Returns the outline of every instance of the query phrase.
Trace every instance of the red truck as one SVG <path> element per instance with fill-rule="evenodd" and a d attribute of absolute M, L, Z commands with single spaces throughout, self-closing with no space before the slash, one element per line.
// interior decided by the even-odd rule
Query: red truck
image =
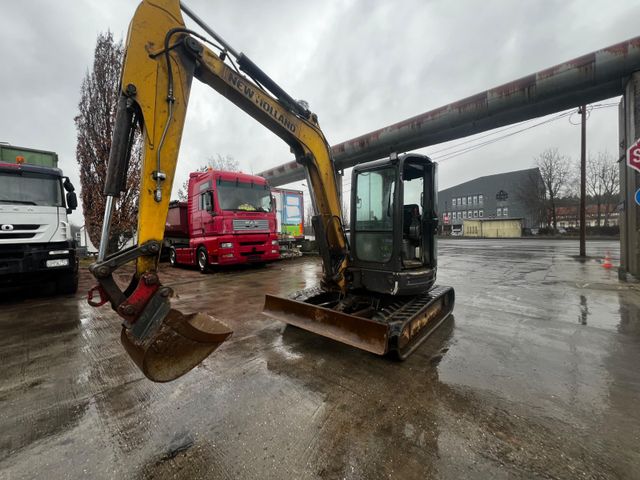
<path fill-rule="evenodd" d="M 171 202 L 165 226 L 165 247 L 169 249 L 169 260 L 172 265 L 196 265 L 204 274 L 211 265 L 227 265 L 249 263 L 261 263 L 280 259 L 278 239 L 276 231 L 276 214 L 270 189 L 265 179 L 261 177 L 234 172 L 210 170 L 203 172 L 195 172 L 190 174 L 188 185 L 188 202 Z"/>

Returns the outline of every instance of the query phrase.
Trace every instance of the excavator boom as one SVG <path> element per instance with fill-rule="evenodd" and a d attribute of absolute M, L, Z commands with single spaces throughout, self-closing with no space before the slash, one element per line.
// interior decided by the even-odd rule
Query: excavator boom
<path fill-rule="evenodd" d="M 245 55 L 237 52 L 178 0 L 144 0 L 138 7 L 129 27 L 121 78 L 121 88 L 105 186 L 106 204 L 98 260 L 89 268 L 99 283 L 89 293 L 89 304 L 98 306 L 108 302 L 123 319 L 122 341 L 127 351 L 146 376 L 155 381 L 169 381 L 185 373 L 202 361 L 232 334 L 230 328 L 206 313 L 185 315 L 170 306 L 171 289 L 160 284 L 157 269 L 192 81 L 194 77 L 220 93 L 287 142 L 299 161 L 305 164 L 314 195 L 313 200 L 331 246 L 325 254 L 325 284 L 335 291 L 346 291 L 345 271 L 347 258 L 347 245 L 343 228 L 336 180 L 327 142 L 313 114 L 289 96 Z M 136 127 L 142 131 L 142 159 L 136 246 L 118 252 L 107 252 L 112 212 L 125 185 L 125 178 Z M 128 287 L 122 291 L 112 276 L 119 267 L 130 262 L 136 262 L 136 271 Z M 181 12 L 181 8 L 209 33 L 213 40 L 185 27 Z"/>

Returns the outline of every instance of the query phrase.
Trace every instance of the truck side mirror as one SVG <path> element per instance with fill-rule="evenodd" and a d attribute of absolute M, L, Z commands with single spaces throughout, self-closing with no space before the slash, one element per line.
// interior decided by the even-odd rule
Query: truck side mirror
<path fill-rule="evenodd" d="M 275 197 L 275 196 L 272 195 L 271 198 L 271 211 L 273 212 L 277 211 L 277 201 Z"/>
<path fill-rule="evenodd" d="M 73 185 L 70 181 L 68 177 L 65 177 L 63 184 L 64 189 L 68 192 L 73 192 L 75 191 L 75 187 Z M 77 204 L 77 199 L 76 201 L 76 206 Z"/>
<path fill-rule="evenodd" d="M 69 214 L 74 210 L 77 208 L 78 204 L 77 196 L 75 192 L 73 191 L 68 191 L 66 195 L 67 211 L 68 215 Z"/>

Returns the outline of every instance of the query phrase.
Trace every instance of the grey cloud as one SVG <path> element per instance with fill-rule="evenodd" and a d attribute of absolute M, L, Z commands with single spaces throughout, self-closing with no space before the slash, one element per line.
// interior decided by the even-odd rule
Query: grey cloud
<path fill-rule="evenodd" d="M 545 1 L 529 2 L 460 0 L 455 2 L 410 0 L 392 2 L 338 0 L 323 2 L 275 1 L 211 2 L 203 0 L 186 0 L 191 7 L 238 50 L 244 51 L 296 98 L 305 98 L 317 113 L 330 143 L 337 143 L 563 61 L 636 35 L 640 6 L 635 1 Z M 4 65 L 0 83 L 4 103 L 0 117 L 0 140 L 54 150 L 61 154 L 63 168 L 76 180 L 74 119 L 82 77 L 90 66 L 97 33 L 111 28 L 116 36 L 124 35 L 136 4 L 127 0 L 83 2 L 33 0 L 3 3 L 4 28 L 0 31 L 0 57 Z M 246 171 L 258 171 L 292 159 L 282 142 L 221 97 L 198 86 L 193 92 L 176 182 L 186 179 L 188 171 L 215 153 L 234 156 Z M 479 175 L 531 166 L 534 157 L 549 144 L 570 155 L 577 156 L 579 130 L 562 120 L 441 163 L 440 184 L 445 187 Z M 613 109 L 594 112 L 589 121 L 589 149 L 615 151 L 617 140 L 617 112 Z"/>

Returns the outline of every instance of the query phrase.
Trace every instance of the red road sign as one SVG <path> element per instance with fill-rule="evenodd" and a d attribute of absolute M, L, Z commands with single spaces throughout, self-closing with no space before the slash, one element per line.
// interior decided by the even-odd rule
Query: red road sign
<path fill-rule="evenodd" d="M 627 165 L 635 170 L 640 171 L 640 138 L 628 149 L 627 156 Z"/>
<path fill-rule="evenodd" d="M 444 215 L 443 218 L 444 224 L 449 224 L 449 217 L 448 215 Z"/>

